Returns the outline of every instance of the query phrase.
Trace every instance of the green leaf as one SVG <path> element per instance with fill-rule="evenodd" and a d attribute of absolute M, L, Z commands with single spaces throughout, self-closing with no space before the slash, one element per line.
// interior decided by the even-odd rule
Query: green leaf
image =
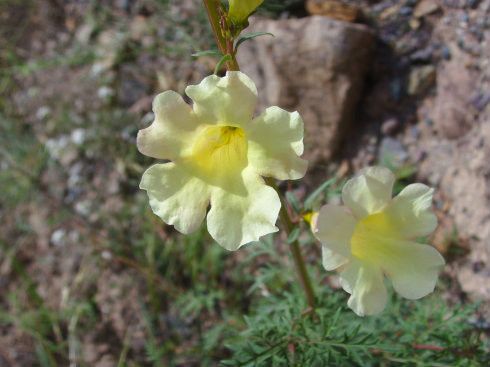
<path fill-rule="evenodd" d="M 274 36 L 272 33 L 268 32 L 250 32 L 252 33 L 247 33 L 242 35 L 236 40 L 235 45 L 235 50 L 238 50 L 239 46 L 243 43 L 247 41 L 255 38 L 260 36 L 267 35 L 274 37 Z"/>
<path fill-rule="evenodd" d="M 216 50 L 205 50 L 203 51 L 197 51 L 197 52 L 192 54 L 191 56 L 196 58 L 206 56 L 220 56 L 222 55 L 220 51 Z"/>
<path fill-rule="evenodd" d="M 304 203 L 304 207 L 307 211 L 308 210 L 312 209 L 312 206 L 319 195 L 320 195 L 337 180 L 336 179 L 335 177 L 331 179 L 326 181 L 319 186 L 316 190 L 307 197 Z"/>
<path fill-rule="evenodd" d="M 229 54 L 227 54 L 223 56 L 217 64 L 215 70 L 214 69 L 214 74 L 218 74 L 218 73 L 222 67 L 224 63 L 231 60 L 232 58 L 233 57 Z"/>
<path fill-rule="evenodd" d="M 293 209 L 296 213 L 300 213 L 301 209 L 301 205 L 295 195 L 289 191 L 285 194 L 287 200 L 290 204 Z"/>
<path fill-rule="evenodd" d="M 300 234 L 300 229 L 299 227 L 295 227 L 291 232 L 288 237 L 287 239 L 287 243 L 290 244 L 291 244 L 297 240 Z"/>

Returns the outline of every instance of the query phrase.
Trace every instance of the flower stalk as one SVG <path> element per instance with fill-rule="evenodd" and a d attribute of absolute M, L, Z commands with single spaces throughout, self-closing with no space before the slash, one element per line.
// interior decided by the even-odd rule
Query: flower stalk
<path fill-rule="evenodd" d="M 229 27 L 219 0 L 203 0 L 210 24 L 218 47 L 223 56 L 230 55 L 231 59 L 226 64 L 227 70 L 232 71 L 238 71 L 239 67 L 236 58 L 236 54 L 234 48 L 234 44 Z"/>
<path fill-rule="evenodd" d="M 300 245 L 298 239 L 295 239 L 290 245 L 291 251 L 297 272 L 307 300 L 308 306 L 312 311 L 315 307 L 315 298 L 311 280 L 309 276 L 303 256 L 301 252 Z M 273 179 L 266 179 L 267 184 L 274 188 L 278 192 L 281 202 L 280 217 L 283 225 L 288 236 L 291 234 L 295 227 L 295 225 L 292 220 L 287 209 L 287 203 L 284 197 L 278 189 Z"/>
<path fill-rule="evenodd" d="M 203 0 L 204 5 L 207 12 L 210 24 L 218 46 L 223 55 L 230 55 L 231 59 L 226 64 L 227 70 L 232 71 L 239 71 L 239 66 L 236 57 L 236 53 L 234 49 L 234 40 L 219 0 Z M 305 261 L 301 251 L 299 242 L 296 238 L 290 245 L 292 255 L 300 282 L 305 293 L 306 298 L 309 310 L 313 310 L 315 306 L 315 298 L 311 280 L 308 274 Z M 289 237 L 295 226 L 289 214 L 286 201 L 276 186 L 274 179 L 269 178 L 265 181 L 278 192 L 281 202 L 280 216 L 284 229 Z"/>

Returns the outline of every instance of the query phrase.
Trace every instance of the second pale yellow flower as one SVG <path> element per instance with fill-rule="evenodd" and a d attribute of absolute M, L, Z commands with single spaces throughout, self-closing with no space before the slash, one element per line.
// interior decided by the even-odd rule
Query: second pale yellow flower
<path fill-rule="evenodd" d="M 435 248 L 425 244 L 418 243 L 417 240 L 432 233 L 437 225 L 437 220 L 431 209 L 433 189 L 418 183 L 407 186 L 399 195 L 392 199 L 392 190 L 395 178 L 391 171 L 382 167 L 371 167 L 364 170 L 357 176 L 347 182 L 343 189 L 342 198 L 346 207 L 327 205 L 322 207 L 313 225 L 315 235 L 323 243 L 323 264 L 326 270 L 341 269 L 340 276 L 342 288 L 351 294 L 347 305 L 360 316 L 376 314 L 384 309 L 387 299 L 387 293 L 384 283 L 384 275 L 390 279 L 396 292 L 407 299 L 417 299 L 425 296 L 433 291 L 441 268 L 445 261 Z"/>

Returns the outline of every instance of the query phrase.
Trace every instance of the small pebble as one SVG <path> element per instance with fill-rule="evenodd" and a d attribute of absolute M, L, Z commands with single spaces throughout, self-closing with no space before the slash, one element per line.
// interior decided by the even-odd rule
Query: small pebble
<path fill-rule="evenodd" d="M 412 126 L 410 130 L 410 132 L 411 136 L 415 139 L 419 139 L 421 134 L 421 132 L 418 126 Z"/>
<path fill-rule="evenodd" d="M 427 158 L 428 153 L 426 151 L 422 150 L 417 150 L 413 156 L 415 161 L 416 162 L 421 162 Z"/>
<path fill-rule="evenodd" d="M 381 130 L 384 135 L 392 135 L 397 132 L 400 126 L 398 119 L 394 118 L 390 118 L 385 121 L 384 121 L 382 125 Z"/>
<path fill-rule="evenodd" d="M 410 57 L 411 60 L 417 62 L 427 62 L 431 60 L 434 49 L 434 47 L 432 46 L 428 46 L 413 53 Z"/>
<path fill-rule="evenodd" d="M 469 19 L 469 17 L 467 13 L 462 13 L 464 14 L 460 14 L 459 19 L 460 17 L 460 22 L 463 23 L 468 23 Z"/>
<path fill-rule="evenodd" d="M 485 265 L 483 261 L 477 261 L 472 264 L 472 268 L 475 273 L 478 273 L 485 268 Z"/>
<path fill-rule="evenodd" d="M 490 93 L 484 94 L 486 93 L 481 93 L 476 96 L 476 97 L 472 99 L 472 103 L 475 108 L 480 112 L 484 110 L 486 106 L 490 103 Z"/>
<path fill-rule="evenodd" d="M 408 154 L 403 144 L 398 140 L 391 137 L 385 137 L 381 142 L 378 154 L 378 160 L 382 162 L 387 161 L 399 168 L 401 166 L 408 160 Z"/>
<path fill-rule="evenodd" d="M 424 121 L 424 122 L 427 126 L 432 127 L 434 124 L 433 120 L 429 118 L 426 118 Z"/>
<path fill-rule="evenodd" d="M 112 88 L 105 86 L 103 86 L 98 89 L 97 94 L 100 99 L 108 99 L 114 95 L 114 91 Z"/>
<path fill-rule="evenodd" d="M 101 255 L 103 259 L 108 261 L 112 259 L 112 253 L 106 250 L 102 251 Z"/>
<path fill-rule="evenodd" d="M 411 7 L 405 6 L 401 8 L 399 13 L 400 13 L 401 16 L 408 16 L 412 15 L 413 11 L 413 9 Z"/>
<path fill-rule="evenodd" d="M 51 114 L 51 110 L 50 107 L 46 106 L 41 106 L 36 112 L 36 118 L 39 120 L 43 120 Z"/>
<path fill-rule="evenodd" d="M 53 245 L 57 247 L 63 246 L 65 243 L 64 238 L 65 240 L 66 235 L 66 231 L 64 229 L 60 228 L 60 229 L 55 230 L 52 234 L 50 239 L 52 244 Z"/>
<path fill-rule="evenodd" d="M 425 65 L 427 66 L 417 67 L 412 69 L 409 75 L 408 82 L 408 86 L 407 90 L 409 95 L 417 95 L 423 93 L 433 86 L 436 80 L 436 68 L 432 65 Z"/>
<path fill-rule="evenodd" d="M 76 145 L 81 145 L 85 142 L 86 138 L 86 133 L 85 129 L 81 128 L 75 128 L 71 133 L 71 138 L 72 142 Z"/>
<path fill-rule="evenodd" d="M 490 330 L 490 321 L 484 320 L 486 319 L 482 317 L 484 316 L 480 316 L 477 318 L 473 318 L 469 320 L 469 323 L 479 329 L 486 330 Z"/>
<path fill-rule="evenodd" d="M 403 85 L 400 79 L 398 78 L 392 81 L 390 85 L 390 89 L 392 98 L 397 102 L 401 100 L 403 91 Z"/>
<path fill-rule="evenodd" d="M 444 60 L 450 60 L 451 58 L 451 53 L 450 49 L 446 46 L 443 46 L 441 50 L 441 55 Z"/>
<path fill-rule="evenodd" d="M 479 5 L 480 1 L 481 0 L 467 0 L 466 5 L 468 7 L 472 9 L 474 9 Z"/>

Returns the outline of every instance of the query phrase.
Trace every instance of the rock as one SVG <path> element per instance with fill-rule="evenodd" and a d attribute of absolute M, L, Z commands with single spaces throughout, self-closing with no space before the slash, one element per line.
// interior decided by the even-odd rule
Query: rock
<path fill-rule="evenodd" d="M 313 15 L 320 15 L 329 17 L 333 19 L 345 21 L 350 22 L 355 22 L 359 17 L 361 12 L 359 8 L 353 5 L 347 4 L 337 0 L 307 0 L 306 4 L 306 8 L 309 13 Z"/>
<path fill-rule="evenodd" d="M 381 130 L 384 135 L 392 135 L 397 132 L 397 131 L 400 127 L 400 124 L 397 118 L 390 118 L 385 121 L 384 121 L 382 125 Z"/>
<path fill-rule="evenodd" d="M 412 69 L 409 76 L 408 89 L 408 95 L 416 95 L 420 94 L 424 92 L 434 84 L 436 80 L 436 71 L 435 67 L 431 65 L 426 66 L 418 67 Z"/>
<path fill-rule="evenodd" d="M 471 246 L 471 252 L 458 271 L 458 278 L 462 286 L 463 290 L 480 298 L 490 300 L 490 283 L 488 279 L 490 275 L 490 224 L 490 168 L 488 164 L 490 160 L 490 120 L 487 120 L 458 142 L 458 144 L 454 144 L 453 155 L 447 158 L 451 162 L 451 166 L 445 173 L 441 182 L 441 187 L 452 202 L 450 213 L 454 218 L 460 236 L 470 240 Z"/>
<path fill-rule="evenodd" d="M 389 19 L 399 14 L 402 4 L 398 3 L 395 2 L 393 5 L 389 6 L 382 11 L 379 15 L 379 19 L 384 21 L 385 20 Z"/>
<path fill-rule="evenodd" d="M 490 283 L 488 279 L 490 275 L 490 225 L 490 169 L 487 164 L 490 159 L 490 119 L 485 125 L 458 141 L 447 141 L 442 145 L 439 138 L 435 137 L 421 142 L 427 149 L 426 157 L 420 167 L 419 174 L 433 185 L 438 183 L 438 191 L 442 192 L 450 207 L 448 215 L 453 218 L 458 235 L 462 242 L 468 241 L 470 245 L 470 252 L 468 256 L 458 262 L 456 274 L 462 289 L 476 299 L 490 300 Z M 485 129 L 488 134 L 482 138 L 481 134 Z"/>
<path fill-rule="evenodd" d="M 416 18 L 420 18 L 430 14 L 434 13 L 439 10 L 439 6 L 437 2 L 434 0 L 422 0 L 422 1 L 418 3 L 414 10 L 413 14 Z"/>
<path fill-rule="evenodd" d="M 472 9 L 473 9 L 477 8 L 481 0 L 467 0 L 467 2 L 466 2 L 468 7 Z"/>
<path fill-rule="evenodd" d="M 456 139 L 467 133 L 471 127 L 471 122 L 473 119 L 473 107 L 471 101 L 471 97 L 474 92 L 474 80 L 469 70 L 465 67 L 465 63 L 458 57 L 444 64 L 440 69 L 438 76 L 437 96 L 435 102 L 433 120 L 437 131 L 444 137 L 450 139 Z"/>
<path fill-rule="evenodd" d="M 400 141 L 396 139 L 389 137 L 385 137 L 381 142 L 378 155 L 378 161 L 385 163 L 389 163 L 389 166 L 400 167 L 407 161 L 408 157 L 408 152 Z"/>
<path fill-rule="evenodd" d="M 310 167 L 317 163 L 326 161 L 334 154 L 346 131 L 352 123 L 353 115 L 361 93 L 365 74 L 370 64 L 372 51 L 374 44 L 374 34 L 366 26 L 336 21 L 318 15 L 299 19 L 271 20 L 254 19 L 248 31 L 264 31 L 273 33 L 275 37 L 261 37 L 243 45 L 238 54 L 241 69 L 256 82 L 259 92 L 259 111 L 273 104 L 290 111 L 298 110 L 305 121 L 305 158 L 310 160 Z"/>
<path fill-rule="evenodd" d="M 441 48 L 440 55 L 444 60 L 450 60 L 451 58 L 451 52 L 449 48 L 445 45 Z"/>
<path fill-rule="evenodd" d="M 411 18 L 409 21 L 409 25 L 412 30 L 416 30 L 420 28 L 421 24 L 422 24 L 420 20 L 416 18 Z"/>
<path fill-rule="evenodd" d="M 443 194 L 449 207 L 449 215 L 453 218 L 460 241 L 469 243 L 469 254 L 452 265 L 462 289 L 473 299 L 487 300 L 487 310 L 490 302 L 490 165 L 490 104 L 485 105 L 478 114 L 471 112 L 471 102 L 475 92 L 490 90 L 490 69 L 480 69 L 480 73 L 473 73 L 467 66 L 469 61 L 465 54 L 455 54 L 452 60 L 443 64 L 438 75 L 438 90 L 435 105 L 434 129 L 439 133 L 422 139 L 417 144 L 426 148 L 426 159 L 421 163 L 419 171 L 423 179 L 438 178 L 439 186 L 438 190 Z M 490 48 L 487 48 L 487 58 L 490 57 Z M 449 139 L 441 139 L 441 135 Z"/>
<path fill-rule="evenodd" d="M 472 103 L 475 108 L 479 112 L 483 111 L 488 104 L 490 104 L 490 92 L 481 92 L 472 99 Z"/>
<path fill-rule="evenodd" d="M 431 59 L 434 52 L 434 46 L 430 45 L 426 47 L 418 50 L 411 55 L 410 56 L 410 60 L 413 62 L 420 62 L 425 63 L 430 62 Z"/>
<path fill-rule="evenodd" d="M 408 6 L 403 6 L 400 10 L 399 12 L 401 16 L 408 16 L 412 15 L 413 11 L 414 10 L 410 7 Z"/>
<path fill-rule="evenodd" d="M 458 273 L 458 279 L 461 284 L 464 291 L 471 294 L 480 296 L 477 298 L 490 299 L 490 269 L 487 265 L 483 269 L 479 269 L 479 266 L 483 266 L 481 262 L 472 264 L 481 264 L 477 266 L 470 264 L 467 266 L 463 266 Z"/>

